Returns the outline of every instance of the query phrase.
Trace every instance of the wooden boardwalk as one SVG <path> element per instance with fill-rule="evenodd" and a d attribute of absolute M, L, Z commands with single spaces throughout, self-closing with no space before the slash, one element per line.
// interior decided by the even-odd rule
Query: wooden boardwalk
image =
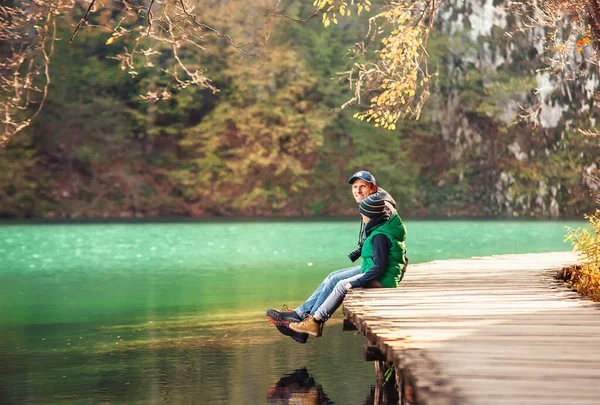
<path fill-rule="evenodd" d="M 458 404 L 462 405 L 525 404 L 551 405 L 600 404 L 600 304 L 582 298 L 555 278 L 559 270 L 578 261 L 575 252 L 553 253 L 484 257 L 465 260 L 448 260 L 410 266 L 401 286 L 396 289 L 356 290 L 348 294 L 344 302 L 344 314 L 394 365 L 399 376 L 403 378 L 409 392 L 409 401 L 419 405 Z"/>

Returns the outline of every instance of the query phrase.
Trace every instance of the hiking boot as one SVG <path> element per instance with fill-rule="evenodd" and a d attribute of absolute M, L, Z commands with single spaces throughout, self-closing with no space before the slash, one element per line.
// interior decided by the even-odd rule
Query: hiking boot
<path fill-rule="evenodd" d="M 312 336 L 317 337 L 321 336 L 324 322 L 318 322 L 311 316 L 307 316 L 303 321 L 299 322 L 293 322 L 289 324 L 289 328 L 293 331 L 299 333 L 306 333 Z"/>
<path fill-rule="evenodd" d="M 288 326 L 280 325 L 275 325 L 278 331 L 284 335 L 289 336 L 294 340 L 299 343 L 301 344 L 305 344 L 306 343 L 308 338 L 308 334 L 304 333 L 298 333 L 291 330 Z"/>
<path fill-rule="evenodd" d="M 282 325 L 287 326 L 291 322 L 298 322 L 304 319 L 294 311 L 288 309 L 288 307 L 284 305 L 281 311 L 278 311 L 274 309 L 268 309 L 266 312 L 266 316 L 269 321 L 270 322 L 275 325 Z"/>

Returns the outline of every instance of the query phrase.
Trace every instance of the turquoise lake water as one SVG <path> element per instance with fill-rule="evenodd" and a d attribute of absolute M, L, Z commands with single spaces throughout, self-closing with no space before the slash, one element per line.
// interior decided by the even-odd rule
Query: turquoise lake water
<path fill-rule="evenodd" d="M 8 224 L 0 226 L 0 404 L 87 404 L 91 403 L 130 404 L 243 404 L 292 403 L 290 398 L 278 401 L 282 384 L 295 378 L 304 381 L 301 394 L 311 403 L 367 404 L 375 378 L 372 364 L 362 361 L 360 351 L 364 338 L 342 330 L 339 314 L 328 323 L 323 336 L 301 345 L 278 333 L 264 318 L 266 308 L 300 304 L 329 272 L 353 265 L 345 256 L 356 247 L 359 221 L 298 221 L 100 224 Z M 565 226 L 585 226 L 584 221 L 428 221 L 406 220 L 408 253 L 411 263 L 497 254 L 572 250 L 564 241 Z"/>

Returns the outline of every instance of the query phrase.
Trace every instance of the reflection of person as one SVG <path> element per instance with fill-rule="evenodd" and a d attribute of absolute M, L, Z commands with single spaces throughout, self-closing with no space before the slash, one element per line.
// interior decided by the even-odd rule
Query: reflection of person
<path fill-rule="evenodd" d="M 296 309 L 290 311 L 285 305 L 282 311 L 278 311 L 274 309 L 269 309 L 266 314 L 269 321 L 275 325 L 280 332 L 291 337 L 299 343 L 305 343 L 308 336 L 306 333 L 299 334 L 292 331 L 287 327 L 289 323 L 303 320 L 306 314 L 313 315 L 331 293 L 338 282 L 361 273 L 361 266 L 356 266 L 331 272 L 323 281 L 306 301 Z M 392 196 L 380 187 L 378 187 L 374 176 L 370 173 L 366 171 L 358 171 L 350 178 L 348 182 L 352 187 L 352 193 L 357 203 L 361 203 L 366 197 L 374 193 L 378 193 L 383 199 L 385 203 L 385 210 L 390 216 L 396 213 L 396 203 Z M 354 262 L 360 257 L 361 249 L 366 236 L 364 222 L 361 222 L 357 249 L 348 255 L 351 261 Z"/>
<path fill-rule="evenodd" d="M 382 287 L 395 288 L 403 277 L 405 261 L 405 247 L 406 229 L 397 213 L 390 215 L 385 208 L 385 201 L 378 193 L 367 196 L 359 205 L 359 211 L 363 219 L 366 238 L 361 250 L 362 264 L 360 273 L 348 277 L 337 282 L 332 291 L 315 311 L 313 315 L 309 315 L 302 320 L 289 323 L 289 329 L 298 333 L 305 333 L 316 337 L 321 336 L 323 325 L 340 306 L 347 292 L 353 288 L 363 288 Z"/>
<path fill-rule="evenodd" d="M 313 378 L 308 373 L 306 368 L 296 370 L 292 373 L 281 378 L 271 390 L 267 393 L 267 402 L 270 404 L 293 404 L 328 405 L 332 403 L 323 391 L 321 385 L 317 384 Z"/>

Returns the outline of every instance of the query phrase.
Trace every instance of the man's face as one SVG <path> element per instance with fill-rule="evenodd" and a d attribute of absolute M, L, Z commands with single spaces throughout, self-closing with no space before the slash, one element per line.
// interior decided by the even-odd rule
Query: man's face
<path fill-rule="evenodd" d="M 376 186 L 372 184 L 361 179 L 356 179 L 352 184 L 352 193 L 357 203 L 361 203 L 365 198 L 371 194 L 376 190 Z"/>

